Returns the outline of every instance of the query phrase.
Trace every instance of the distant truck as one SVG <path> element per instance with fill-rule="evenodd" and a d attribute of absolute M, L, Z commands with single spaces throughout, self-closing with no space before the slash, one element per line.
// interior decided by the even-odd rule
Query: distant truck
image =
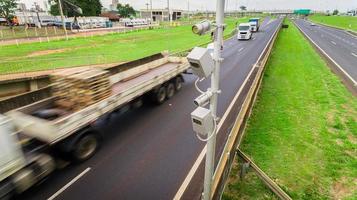
<path fill-rule="evenodd" d="M 80 110 L 66 110 L 54 103 L 58 96 L 52 96 L 48 98 L 0 115 L 0 199 L 10 199 L 12 195 L 22 193 L 51 174 L 56 168 L 56 160 L 61 160 L 79 162 L 85 161 L 94 155 L 98 149 L 105 133 L 98 130 L 93 126 L 95 121 L 105 119 L 113 112 L 123 113 L 129 109 L 140 106 L 144 98 L 148 98 L 159 104 L 172 97 L 182 88 L 183 78 L 182 73 L 189 68 L 186 58 L 174 57 L 165 57 L 109 76 L 111 94 L 103 99 Z"/>
<path fill-rule="evenodd" d="M 249 22 L 251 26 L 251 31 L 254 32 L 258 32 L 259 30 L 260 25 L 259 22 L 260 19 L 258 18 L 251 18 L 250 17 Z"/>
<path fill-rule="evenodd" d="M 240 25 L 239 23 L 238 30 L 237 39 L 240 40 L 250 40 L 252 37 L 251 27 L 250 23 L 241 23 Z"/>

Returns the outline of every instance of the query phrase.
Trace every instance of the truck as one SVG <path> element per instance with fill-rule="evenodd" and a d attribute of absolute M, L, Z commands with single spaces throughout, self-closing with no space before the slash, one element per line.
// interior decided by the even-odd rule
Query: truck
<path fill-rule="evenodd" d="M 249 22 L 251 26 L 251 31 L 254 32 L 258 32 L 259 30 L 260 25 L 259 22 L 260 19 L 258 18 L 251 18 L 250 17 Z"/>
<path fill-rule="evenodd" d="M 24 192 L 50 175 L 56 168 L 57 161 L 62 161 L 79 163 L 87 160 L 93 156 L 99 149 L 104 134 L 93 126 L 96 121 L 104 119 L 114 112 L 119 112 L 123 113 L 131 108 L 139 107 L 146 98 L 159 105 L 173 97 L 175 93 L 182 89 L 184 80 L 182 74 L 190 67 L 186 58 L 166 56 L 157 60 L 111 75 L 110 82 L 111 93 L 108 97 L 80 110 L 70 111 L 56 107 L 55 101 L 58 96 L 52 96 L 31 104 L 0 114 L 0 199 L 6 199 L 14 195 Z M 45 113 L 46 117 L 37 114 Z"/>
<path fill-rule="evenodd" d="M 250 40 L 252 37 L 251 27 L 250 23 L 242 23 L 238 25 L 238 30 L 237 39 L 240 40 Z"/>

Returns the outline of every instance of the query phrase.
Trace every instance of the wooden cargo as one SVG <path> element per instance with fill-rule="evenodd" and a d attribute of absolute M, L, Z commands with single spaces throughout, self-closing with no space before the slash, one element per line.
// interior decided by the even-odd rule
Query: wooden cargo
<path fill-rule="evenodd" d="M 79 69 L 73 69 L 65 70 L 59 73 L 53 74 L 51 77 L 53 91 L 53 96 L 56 96 L 56 104 L 60 107 L 70 110 L 79 110 L 98 102 L 111 95 L 111 87 L 109 77 L 109 73 L 103 70 L 90 68 L 83 68 Z"/>

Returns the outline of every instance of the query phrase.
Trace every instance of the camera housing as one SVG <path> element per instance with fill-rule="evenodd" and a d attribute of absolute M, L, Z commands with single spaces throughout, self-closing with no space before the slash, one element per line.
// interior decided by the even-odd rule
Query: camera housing
<path fill-rule="evenodd" d="M 214 119 L 212 115 L 211 111 L 203 107 L 197 107 L 191 114 L 192 123 L 193 127 L 193 130 L 197 133 L 203 136 L 205 136 L 209 133 L 213 131 L 214 125 Z"/>
<path fill-rule="evenodd" d="M 208 49 L 200 47 L 195 47 L 190 53 L 187 57 L 189 64 L 190 62 L 191 68 L 194 74 L 201 78 L 206 78 L 210 76 L 212 72 L 214 67 L 214 63 L 212 58 Z"/>

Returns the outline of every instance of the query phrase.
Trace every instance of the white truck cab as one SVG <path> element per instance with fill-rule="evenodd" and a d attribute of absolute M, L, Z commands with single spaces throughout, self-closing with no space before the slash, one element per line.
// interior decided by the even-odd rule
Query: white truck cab
<path fill-rule="evenodd" d="M 45 154 L 40 154 L 34 153 L 30 156 L 26 157 L 20 144 L 17 137 L 17 132 L 12 120 L 11 119 L 0 114 L 0 199 L 10 199 L 12 195 L 21 193 L 28 189 L 32 186 L 39 182 L 55 170 L 55 164 L 53 159 L 49 156 Z"/>
<path fill-rule="evenodd" d="M 252 37 L 251 27 L 250 23 L 241 23 L 240 25 L 239 23 L 238 30 L 237 39 L 240 40 L 250 40 Z"/>

